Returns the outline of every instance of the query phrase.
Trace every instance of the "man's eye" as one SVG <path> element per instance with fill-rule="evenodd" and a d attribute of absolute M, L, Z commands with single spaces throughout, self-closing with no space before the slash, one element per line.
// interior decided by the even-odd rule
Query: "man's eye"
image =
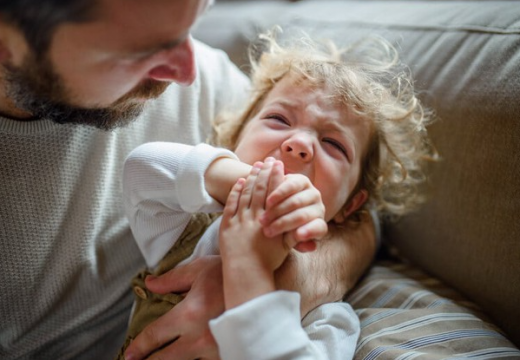
<path fill-rule="evenodd" d="M 322 141 L 327 143 L 331 145 L 339 151 L 349 160 L 350 160 L 346 148 L 339 142 L 333 139 L 329 138 L 324 138 Z"/>

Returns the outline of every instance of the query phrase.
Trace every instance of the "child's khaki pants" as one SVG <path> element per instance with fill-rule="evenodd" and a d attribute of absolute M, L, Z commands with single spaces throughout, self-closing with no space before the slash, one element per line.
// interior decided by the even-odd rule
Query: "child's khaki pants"
<path fill-rule="evenodd" d="M 124 352 L 132 340 L 149 324 L 167 312 L 183 299 L 182 295 L 172 293 L 163 295 L 153 293 L 146 288 L 144 281 L 147 275 L 151 274 L 148 270 L 143 270 L 132 281 L 132 287 L 136 296 L 133 314 L 130 321 L 126 339 L 116 358 L 118 360 L 124 360 Z M 192 215 L 192 218 L 179 239 L 160 262 L 154 275 L 160 275 L 175 267 L 179 263 L 190 256 L 199 240 L 209 226 L 218 216 L 218 214 L 210 214 L 198 213 Z"/>

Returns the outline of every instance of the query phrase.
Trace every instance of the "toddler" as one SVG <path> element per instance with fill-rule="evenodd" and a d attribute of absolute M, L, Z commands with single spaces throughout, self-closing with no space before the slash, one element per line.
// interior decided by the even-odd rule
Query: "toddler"
<path fill-rule="evenodd" d="M 399 216 L 415 208 L 422 200 L 417 188 L 425 179 L 423 168 L 425 160 L 435 158 L 435 151 L 427 136 L 426 126 L 432 119 L 416 98 L 410 78 L 392 46 L 382 39 L 365 40 L 340 50 L 332 43 L 316 43 L 307 38 L 289 41 L 287 45 L 281 45 L 271 33 L 261 36 L 266 47 L 252 65 L 252 100 L 241 116 L 225 115 L 216 122 L 214 146 L 203 144 L 193 146 L 171 143 L 153 143 L 142 145 L 129 155 L 124 169 L 124 187 L 126 210 L 132 230 L 149 268 L 132 282 L 137 296 L 126 345 L 151 322 L 182 300 L 179 294 L 154 294 L 146 289 L 144 279 L 149 273 L 161 274 L 179 264 L 206 255 L 221 255 L 225 308 L 222 315 L 210 322 L 211 332 L 217 342 L 221 359 L 348 359 L 353 357 L 360 329 L 356 315 L 347 303 L 339 301 L 317 305 L 299 298 L 298 286 L 315 261 L 337 261 L 337 273 L 323 275 L 327 282 L 343 281 L 347 275 L 342 270 L 340 232 L 346 232 L 371 207 L 382 215 Z"/>

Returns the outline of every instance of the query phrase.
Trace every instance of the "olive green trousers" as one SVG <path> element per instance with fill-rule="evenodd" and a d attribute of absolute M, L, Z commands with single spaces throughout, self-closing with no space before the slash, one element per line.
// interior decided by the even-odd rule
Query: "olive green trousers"
<path fill-rule="evenodd" d="M 147 289 L 144 281 L 147 276 L 152 274 L 147 270 L 143 270 L 134 277 L 131 284 L 135 294 L 135 299 L 134 310 L 129 325 L 125 341 L 116 358 L 118 360 L 124 360 L 124 352 L 130 343 L 146 326 L 166 313 L 183 299 L 182 295 L 173 293 L 163 294 L 156 294 Z M 152 275 L 160 275 L 170 270 L 193 253 L 195 247 L 202 236 L 211 223 L 220 215 L 218 214 L 212 214 L 199 213 L 193 214 L 189 223 L 179 239 L 159 263 L 157 270 Z"/>

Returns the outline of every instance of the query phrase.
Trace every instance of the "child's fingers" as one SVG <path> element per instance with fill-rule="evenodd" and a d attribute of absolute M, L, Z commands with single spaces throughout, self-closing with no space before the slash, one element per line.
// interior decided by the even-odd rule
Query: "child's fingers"
<path fill-rule="evenodd" d="M 256 179 L 260 170 L 263 165 L 264 164 L 260 162 L 256 162 L 253 166 L 244 184 L 239 201 L 238 205 L 238 209 L 245 209 L 250 207 L 251 201 L 252 193 Z"/>
<path fill-rule="evenodd" d="M 294 237 L 294 232 L 289 232 L 291 233 L 288 233 L 283 236 L 284 248 L 287 250 L 295 249 L 300 252 L 310 252 L 316 250 L 317 245 L 314 239 L 310 239 L 305 241 L 300 241 Z"/>
<path fill-rule="evenodd" d="M 312 239 L 319 239 L 324 238 L 328 231 L 328 226 L 326 222 L 322 219 L 315 219 L 297 228 L 294 232 L 293 237 L 299 242 L 303 242 L 308 241 Z"/>
<path fill-rule="evenodd" d="M 273 163 L 273 168 L 271 172 L 271 175 L 269 179 L 268 194 L 269 195 L 284 182 L 284 163 L 278 160 Z"/>
<path fill-rule="evenodd" d="M 295 245 L 294 249 L 302 253 L 315 251 L 317 247 L 317 245 L 315 241 L 313 240 L 308 240 L 310 241 L 299 242 Z"/>
<path fill-rule="evenodd" d="M 309 228 L 300 228 L 294 231 L 292 231 L 284 235 L 284 241 L 286 246 L 293 248 L 298 251 L 303 253 L 306 252 L 311 252 L 317 249 L 317 245 L 316 240 L 326 235 L 327 225 L 324 221 L 316 220 L 309 224 Z M 317 235 L 317 237 L 313 237 L 313 235 Z"/>
<path fill-rule="evenodd" d="M 251 204 L 251 208 L 258 209 L 264 209 L 267 195 L 270 177 L 273 165 L 274 159 L 268 158 L 264 163 L 262 167 L 255 180 L 254 186 L 252 192 Z"/>
<path fill-rule="evenodd" d="M 289 197 L 295 194 L 303 191 L 308 188 L 310 184 L 310 180 L 302 175 L 297 174 L 293 175 L 287 175 L 281 184 L 280 184 L 275 188 L 271 191 L 266 202 L 266 208 L 268 209 L 276 205 L 280 202 Z"/>
<path fill-rule="evenodd" d="M 228 196 L 223 212 L 223 218 L 227 218 L 232 217 L 236 214 L 241 193 L 245 182 L 245 178 L 240 178 L 235 184 L 232 188 Z"/>
<path fill-rule="evenodd" d="M 262 217 L 261 222 L 264 226 L 270 226 L 270 224 L 280 218 L 288 215 L 299 210 L 302 210 L 306 212 L 308 217 L 314 216 L 317 217 L 323 217 L 325 212 L 324 206 L 321 200 L 320 194 L 312 189 L 307 189 L 285 199 L 274 206 L 268 207 Z"/>
<path fill-rule="evenodd" d="M 292 233 L 287 233 L 285 234 L 284 234 L 282 239 L 285 250 L 290 250 L 296 246 L 298 242 L 297 242 Z"/>
<path fill-rule="evenodd" d="M 271 223 L 267 223 L 262 219 L 264 234 L 269 237 L 273 237 L 289 231 L 294 230 L 314 220 L 322 220 L 324 215 L 323 207 L 313 204 L 313 205 L 300 208 L 276 218 Z"/>

